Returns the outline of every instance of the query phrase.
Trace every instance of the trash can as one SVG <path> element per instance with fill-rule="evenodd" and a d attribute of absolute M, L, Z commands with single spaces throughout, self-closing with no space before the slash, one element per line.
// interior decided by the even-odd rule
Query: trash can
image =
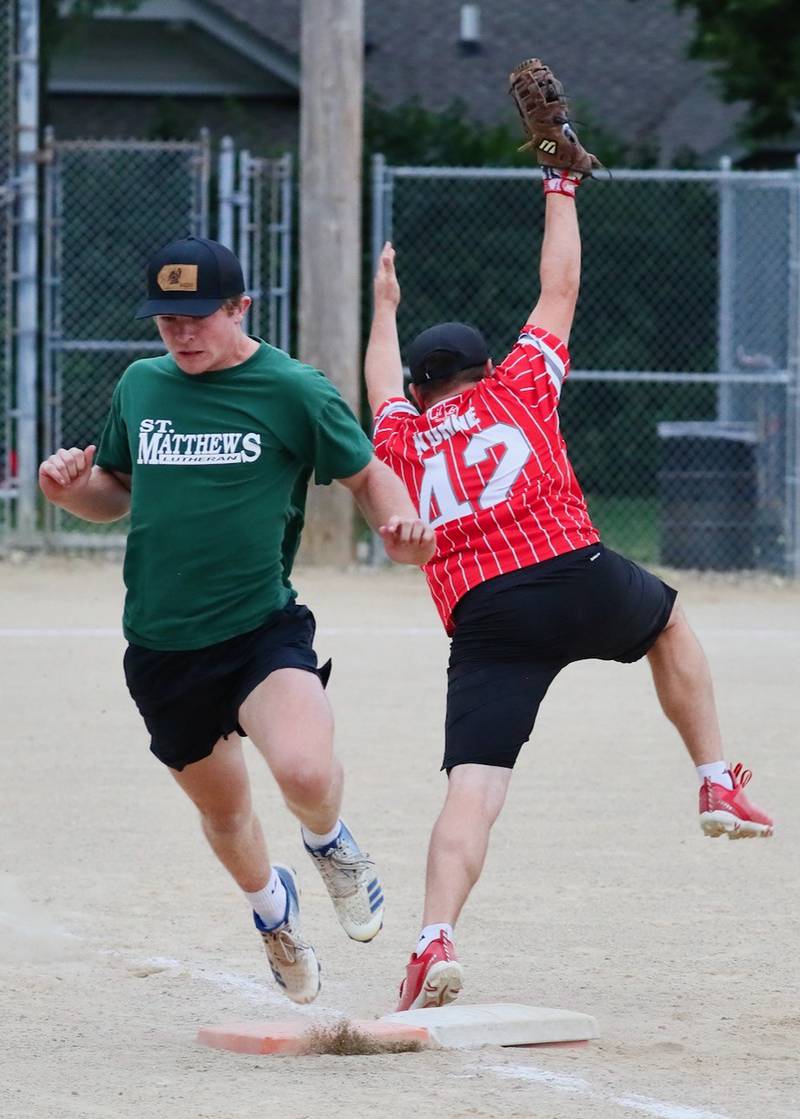
<path fill-rule="evenodd" d="M 757 458 L 758 437 L 753 424 L 707 421 L 659 423 L 658 434 L 662 444 L 662 462 L 658 477 L 660 505 L 661 562 L 672 567 L 723 571 L 753 568 L 756 564 Z"/>

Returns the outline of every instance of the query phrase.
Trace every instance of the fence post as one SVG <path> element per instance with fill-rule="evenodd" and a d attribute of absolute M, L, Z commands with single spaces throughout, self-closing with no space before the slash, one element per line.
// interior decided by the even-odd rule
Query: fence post
<path fill-rule="evenodd" d="M 249 193 L 251 211 L 250 222 L 250 276 L 246 277 L 253 302 L 249 315 L 249 332 L 262 338 L 265 332 L 263 328 L 265 297 L 262 269 L 263 262 L 264 214 L 263 189 L 264 171 L 269 164 L 262 158 L 251 158 L 249 164 L 249 180 L 246 187 Z"/>
<path fill-rule="evenodd" d="M 55 331 L 57 285 L 55 258 L 55 178 L 57 173 L 54 130 L 52 126 L 46 126 L 43 137 L 43 150 L 45 154 L 42 224 L 42 363 L 41 383 L 42 391 L 42 456 L 48 456 L 56 449 L 54 415 L 56 403 L 56 390 L 54 374 L 53 346 Z M 50 511 L 53 507 L 47 502 L 44 511 L 44 526 L 45 532 L 51 527 L 52 517 Z"/>
<path fill-rule="evenodd" d="M 386 215 L 385 211 L 386 161 L 384 156 L 380 153 L 373 155 L 372 164 L 372 266 L 373 276 L 377 268 L 378 262 L 383 244 L 386 239 Z"/>
<path fill-rule="evenodd" d="M 251 200 L 251 156 L 249 150 L 244 149 L 239 152 L 238 163 L 238 189 L 234 198 L 238 209 L 238 257 L 242 267 L 246 288 L 252 288 L 251 263 L 251 217 L 252 213 Z"/>
<path fill-rule="evenodd" d="M 720 160 L 719 195 L 719 255 L 717 364 L 721 379 L 718 388 L 717 418 L 721 421 L 733 421 L 731 384 L 726 378 L 733 370 L 733 313 L 736 251 L 735 236 L 734 187 L 730 177 L 732 165 L 731 157 L 723 156 Z"/>
<path fill-rule="evenodd" d="M 791 187 L 789 234 L 789 290 L 787 363 L 789 376 L 787 388 L 786 442 L 786 496 L 787 506 L 786 563 L 787 575 L 800 579 L 800 154 L 795 157 L 795 180 Z"/>
<path fill-rule="evenodd" d="M 293 226 L 293 161 L 291 153 L 286 153 L 281 159 L 281 172 L 280 239 L 281 243 L 280 254 L 280 288 L 281 296 L 279 322 L 278 345 L 288 353 L 291 345 L 290 332 L 290 318 L 292 291 L 292 248 Z"/>
<path fill-rule="evenodd" d="M 17 169 L 19 196 L 16 230 L 16 408 L 16 439 L 18 470 L 18 502 L 16 528 L 20 544 L 32 544 L 36 530 L 37 480 L 38 270 L 38 228 L 39 66 L 38 55 L 39 33 L 39 0 L 20 0 L 19 13 L 17 115 Z"/>
<path fill-rule="evenodd" d="M 234 140 L 229 136 L 225 136 L 221 139 L 218 169 L 219 207 L 218 232 L 217 236 L 220 243 L 234 250 L 234 195 L 235 161 Z"/>
<path fill-rule="evenodd" d="M 209 235 L 209 192 L 210 170 L 210 133 L 208 127 L 204 127 L 199 130 L 198 142 L 199 146 L 199 173 L 195 181 L 198 197 L 194 210 L 192 221 L 194 226 L 193 233 L 206 239 Z"/>

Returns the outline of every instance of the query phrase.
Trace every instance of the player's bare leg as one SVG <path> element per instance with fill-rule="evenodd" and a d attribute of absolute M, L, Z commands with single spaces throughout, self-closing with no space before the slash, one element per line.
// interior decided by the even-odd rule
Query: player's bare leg
<path fill-rule="evenodd" d="M 706 657 L 680 606 L 676 602 L 667 625 L 648 654 L 656 690 L 663 710 L 678 731 L 697 769 L 700 780 L 700 823 L 705 834 L 714 837 L 725 834 L 732 838 L 772 835 L 773 822 L 770 817 L 746 799 L 743 790 L 752 775 L 739 764 L 730 768 L 723 758 L 723 750 L 710 670 Z"/>
<path fill-rule="evenodd" d="M 316 833 L 328 832 L 336 823 L 340 812 L 343 782 L 342 766 L 333 752 L 333 717 L 329 703 L 319 680 L 314 674 L 300 669 L 284 668 L 272 673 L 250 693 L 240 708 L 240 724 L 265 758 L 288 806 L 303 826 Z"/>
<path fill-rule="evenodd" d="M 512 769 L 470 763 L 454 767 L 450 772 L 445 803 L 434 827 L 429 844 L 423 926 L 416 950 L 411 956 L 400 992 L 399 1009 L 439 1006 L 452 1001 L 461 990 L 464 976 L 452 942 L 453 928 L 470 893 L 480 876 L 485 861 L 491 829 L 504 805 Z"/>
<path fill-rule="evenodd" d="M 432 832 L 428 853 L 423 924 L 444 923 L 454 926 L 471 891 L 480 876 L 488 848 L 490 832 L 504 804 L 512 772 L 507 768 L 475 764 L 465 764 L 454 767 L 449 776 L 446 800 Z"/>
<path fill-rule="evenodd" d="M 186 767 L 181 771 L 170 770 L 174 778 L 198 808 L 203 830 L 213 851 L 243 891 L 254 892 L 263 887 L 271 872 L 266 845 L 260 823 L 253 811 L 248 777 L 239 736 L 231 735 L 227 740 L 220 739 L 209 756 Z"/>
<path fill-rule="evenodd" d="M 270 865 L 262 828 L 253 811 L 249 780 L 239 737 L 233 735 L 218 741 L 210 755 L 180 771 L 171 771 L 177 782 L 198 807 L 204 832 L 214 852 L 243 891 L 253 909 L 255 924 L 262 938 L 274 978 L 289 997 L 298 1003 L 308 1003 L 316 997 L 320 986 L 319 967 L 313 948 L 305 942 L 300 931 L 297 889 L 292 872 L 284 867 Z"/>
<path fill-rule="evenodd" d="M 383 891 L 372 859 L 362 851 L 340 817 L 343 783 L 342 767 L 333 750 L 333 716 L 328 701 L 317 675 L 300 669 L 284 668 L 271 673 L 246 699 L 239 710 L 240 723 L 266 759 L 288 806 L 301 823 L 305 846 L 322 878 L 343 928 L 353 940 L 370 941 L 383 925 Z"/>
<path fill-rule="evenodd" d="M 696 766 L 717 762 L 723 760 L 723 749 L 710 669 L 704 652 L 681 608 L 676 602 L 668 623 L 649 652 L 648 657 L 658 697 L 665 715 L 675 726 Z"/>

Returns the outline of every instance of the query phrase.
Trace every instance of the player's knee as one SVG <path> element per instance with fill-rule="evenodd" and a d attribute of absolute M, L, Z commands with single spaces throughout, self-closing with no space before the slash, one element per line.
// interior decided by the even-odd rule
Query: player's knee
<path fill-rule="evenodd" d="M 314 805 L 323 803 L 329 795 L 333 781 L 333 773 L 330 764 L 315 763 L 295 764 L 274 775 L 284 797 L 290 804 Z"/>
<path fill-rule="evenodd" d="M 452 770 L 448 791 L 447 806 L 449 810 L 470 819 L 480 818 L 491 827 L 497 818 L 504 803 L 508 785 L 508 770 L 491 767 L 481 767 L 485 772 L 468 772 L 466 768 L 457 767 Z"/>
<path fill-rule="evenodd" d="M 240 807 L 224 807 L 208 809 L 200 809 L 203 827 L 219 835 L 235 835 L 246 829 L 250 824 L 252 817 L 252 808 L 248 805 Z"/>

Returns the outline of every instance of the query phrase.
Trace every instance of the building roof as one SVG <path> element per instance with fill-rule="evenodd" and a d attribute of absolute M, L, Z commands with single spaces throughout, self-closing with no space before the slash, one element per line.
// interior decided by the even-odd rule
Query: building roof
<path fill-rule="evenodd" d="M 723 103 L 708 64 L 686 58 L 693 27 L 692 12 L 677 12 L 672 0 L 492 0 L 480 4 L 481 47 L 477 53 L 466 53 L 459 43 L 461 2 L 454 0 L 365 0 L 367 85 L 390 106 L 414 97 L 431 110 L 441 109 L 459 97 L 478 120 L 515 124 L 515 112 L 506 93 L 504 76 L 527 54 L 543 57 L 564 80 L 569 96 L 597 123 L 632 145 L 654 143 L 666 163 L 678 149 L 690 147 L 706 160 L 738 149 L 734 133 L 745 107 Z M 288 50 L 299 52 L 301 0 L 224 0 L 227 10 Z"/>
<path fill-rule="evenodd" d="M 527 53 L 543 57 L 563 79 L 579 120 L 582 113 L 627 144 L 654 146 L 662 163 L 669 163 L 677 150 L 691 147 L 706 164 L 725 152 L 737 155 L 736 126 L 744 107 L 722 102 L 708 64 L 685 57 L 692 33 L 692 12 L 677 12 L 672 0 L 494 0 L 471 6 L 480 10 L 480 43 L 478 51 L 466 51 L 460 41 L 460 0 L 365 0 L 367 86 L 389 106 L 414 98 L 435 112 L 460 99 L 475 120 L 516 125 L 515 111 L 507 95 L 505 76 Z M 109 19 L 164 19 L 176 31 L 185 20 L 220 41 L 219 68 L 226 71 L 230 94 L 274 96 L 276 77 L 293 97 L 299 70 L 301 0 L 144 0 L 134 13 L 105 12 Z M 64 68 L 56 65 L 54 92 L 70 92 Z M 238 91 L 230 78 L 237 51 L 243 60 Z M 260 89 L 253 70 L 260 65 L 265 76 Z M 200 85 L 199 50 L 194 60 Z M 202 62 L 207 71 L 209 57 L 206 51 Z"/>
<path fill-rule="evenodd" d="M 245 22 L 230 18 L 221 4 L 207 0 L 142 0 L 130 10 L 108 7 L 100 8 L 91 20 L 83 24 L 80 35 L 66 36 L 54 53 L 48 78 L 48 90 L 54 94 L 111 95 L 119 94 L 215 97 L 273 97 L 298 99 L 299 71 L 297 49 L 286 49 Z"/>

